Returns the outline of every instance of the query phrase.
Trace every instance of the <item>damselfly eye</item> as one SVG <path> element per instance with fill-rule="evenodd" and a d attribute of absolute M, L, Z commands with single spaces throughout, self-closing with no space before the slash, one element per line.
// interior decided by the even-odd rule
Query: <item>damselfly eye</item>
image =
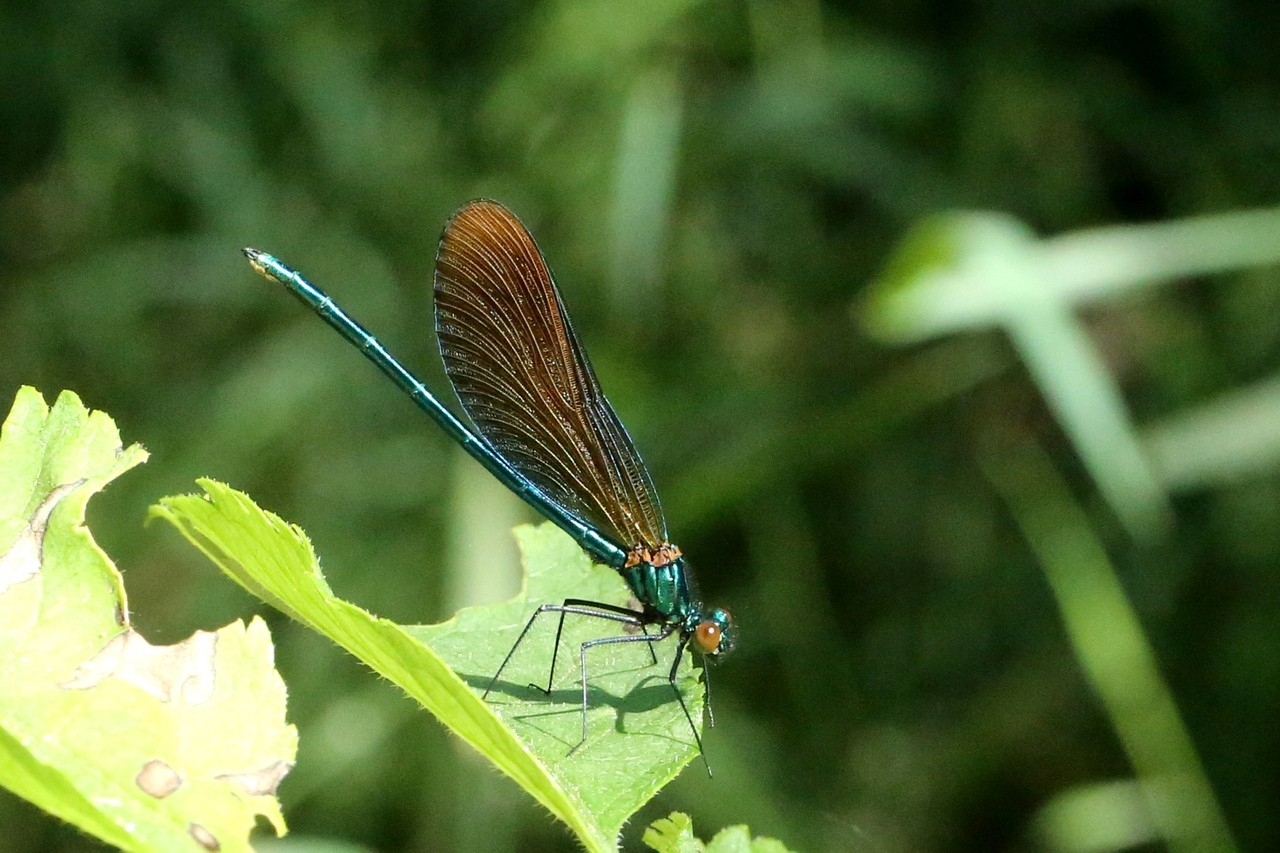
<path fill-rule="evenodd" d="M 698 650 L 703 654 L 713 654 L 718 650 L 722 636 L 721 626 L 714 621 L 706 620 L 697 625 L 694 636 L 694 642 Z"/>

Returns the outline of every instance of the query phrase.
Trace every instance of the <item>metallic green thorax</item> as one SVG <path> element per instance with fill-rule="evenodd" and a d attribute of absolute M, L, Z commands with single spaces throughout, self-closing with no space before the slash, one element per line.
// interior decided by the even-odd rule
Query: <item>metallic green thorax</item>
<path fill-rule="evenodd" d="M 647 607 L 664 617 L 664 621 L 677 623 L 687 630 L 700 618 L 701 605 L 694 599 L 683 558 L 679 558 L 660 567 L 647 563 L 642 563 L 620 570 L 635 597 Z"/>

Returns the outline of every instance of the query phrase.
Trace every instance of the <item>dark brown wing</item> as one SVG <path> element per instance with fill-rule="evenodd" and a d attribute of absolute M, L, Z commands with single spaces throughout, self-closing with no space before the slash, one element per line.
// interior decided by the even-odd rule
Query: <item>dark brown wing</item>
<path fill-rule="evenodd" d="M 549 270 L 531 235 L 511 212 L 498 203 L 481 199 L 464 206 L 447 225 L 436 258 L 435 291 L 436 328 L 445 369 L 466 412 L 490 446 L 552 499 L 626 549 L 639 544 L 655 548 L 667 540 L 665 523 L 653 483 L 629 436 L 603 394 L 561 302 Z"/>

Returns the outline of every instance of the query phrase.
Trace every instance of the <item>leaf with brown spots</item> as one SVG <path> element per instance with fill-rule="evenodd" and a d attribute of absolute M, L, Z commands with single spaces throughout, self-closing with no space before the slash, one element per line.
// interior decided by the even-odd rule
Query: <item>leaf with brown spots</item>
<path fill-rule="evenodd" d="M 0 785 L 112 845 L 127 850 L 249 850 L 248 836 L 259 814 L 285 831 L 274 789 L 293 763 L 297 732 L 284 722 L 285 688 L 273 666 L 273 651 L 264 622 L 237 622 L 213 632 L 201 631 L 172 646 L 154 646 L 130 626 L 121 576 L 84 526 L 85 503 L 111 480 L 147 458 L 140 446 L 123 447 L 114 424 L 103 413 L 89 412 L 72 393 L 63 393 L 50 410 L 34 389 L 21 390 L 0 435 Z"/>

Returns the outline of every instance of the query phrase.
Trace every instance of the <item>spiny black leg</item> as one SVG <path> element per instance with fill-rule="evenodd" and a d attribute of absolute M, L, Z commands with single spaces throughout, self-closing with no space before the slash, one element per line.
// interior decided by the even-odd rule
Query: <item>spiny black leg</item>
<path fill-rule="evenodd" d="M 540 607 L 530 618 L 522 631 L 495 673 L 482 695 L 482 699 L 486 699 L 496 683 L 502 672 L 526 636 L 539 615 L 544 611 Z"/>
<path fill-rule="evenodd" d="M 556 610 L 560 613 L 553 651 L 553 655 L 546 688 L 532 684 L 528 685 L 540 690 L 546 695 L 550 695 L 553 682 L 565 617 L 569 613 L 592 616 L 630 624 L 638 624 L 647 635 L 646 625 L 640 621 L 641 614 L 631 609 L 600 602 L 572 598 L 564 600 L 562 606 L 544 605 L 539 608 L 539 612 L 545 610 Z M 651 654 L 656 665 L 656 657 L 650 644 Z M 591 608 L 589 612 L 574 608 Z M 618 619 L 619 616 L 626 619 Z"/>
<path fill-rule="evenodd" d="M 690 638 L 687 634 L 681 637 L 669 675 L 669 683 L 689 724 L 697 746 L 710 779 L 712 776 L 712 772 L 699 734 L 685 702 L 676 684 L 678 670 L 682 657 Z"/>
<path fill-rule="evenodd" d="M 631 608 L 583 599 L 570 598 L 564 600 L 563 605 L 566 606 L 591 608 L 596 611 L 601 611 L 625 617 L 614 621 L 624 622 L 643 625 L 643 613 Z M 601 612 L 594 614 L 602 618 L 613 618 Z"/>
<path fill-rule="evenodd" d="M 588 648 L 600 642 L 598 641 L 589 641 L 581 645 L 580 652 L 581 682 L 582 692 L 582 736 L 579 742 L 569 750 L 568 756 L 572 754 L 585 743 L 588 735 L 587 719 L 588 701 L 588 681 L 586 667 L 586 656 Z"/>
<path fill-rule="evenodd" d="M 541 690 L 546 695 L 550 695 L 557 661 L 559 648 L 566 614 L 567 611 L 561 609 L 553 648 L 553 653 L 546 688 L 544 689 L 532 683 L 528 686 Z M 539 607 L 539 613 L 543 609 Z M 568 601 L 564 602 L 567 606 Z"/>
<path fill-rule="evenodd" d="M 596 646 L 620 643 L 646 642 L 656 664 L 655 645 L 670 636 L 678 627 L 674 624 L 665 625 L 657 634 L 650 635 L 647 630 L 648 624 L 640 613 L 632 609 L 604 603 L 578 599 L 565 599 L 562 605 L 541 605 L 530 618 L 484 691 L 483 698 L 487 698 L 505 668 L 539 616 L 548 612 L 560 613 L 551 668 L 546 690 L 537 685 L 529 685 L 549 695 L 552 686 L 565 615 L 570 614 L 593 617 L 640 627 L 642 635 L 600 638 L 583 643 L 580 648 L 580 659 L 582 694 L 582 739 L 569 751 L 570 755 L 585 743 L 588 735 L 587 714 L 589 703 L 589 682 L 587 672 L 587 650 Z M 676 682 L 679 666 L 690 638 L 686 636 L 680 640 L 668 677 L 668 681 L 685 716 L 710 778 L 712 773 L 700 735 Z M 709 685 L 704 667 L 705 703 L 713 726 L 715 722 L 710 709 Z"/>
<path fill-rule="evenodd" d="M 541 605 L 530 618 L 489 683 L 481 697 L 486 699 L 503 671 L 529 632 L 537 618 L 548 611 L 561 613 L 560 626 L 562 630 L 564 614 L 573 614 L 593 617 L 621 623 L 644 626 L 641 615 L 635 611 L 609 604 L 577 599 L 566 599 L 562 605 Z M 561 633 L 558 628 L 555 648 L 553 655 L 551 677 L 553 677 Z M 537 685 L 529 685 L 550 694 L 550 677 L 546 690 Z"/>
<path fill-rule="evenodd" d="M 649 642 L 648 648 L 651 654 L 652 664 L 656 666 L 657 662 L 655 646 L 653 642 Z M 643 634 L 647 635 L 647 623 L 641 623 L 640 627 Z"/>
<path fill-rule="evenodd" d="M 713 728 L 715 724 L 710 693 L 709 678 L 710 663 L 704 658 L 702 668 L 704 687 L 704 704 L 708 718 L 708 725 Z"/>
<path fill-rule="evenodd" d="M 569 751 L 570 756 L 584 744 L 588 735 L 587 713 L 588 709 L 588 695 L 589 683 L 587 675 L 587 651 L 591 648 L 598 646 L 624 643 L 647 642 L 651 650 L 654 644 L 667 638 L 675 629 L 675 624 L 663 628 L 659 634 L 653 635 L 644 634 L 640 635 L 621 636 L 601 638 L 584 642 L 580 648 L 580 659 L 582 686 L 582 739 Z"/>

